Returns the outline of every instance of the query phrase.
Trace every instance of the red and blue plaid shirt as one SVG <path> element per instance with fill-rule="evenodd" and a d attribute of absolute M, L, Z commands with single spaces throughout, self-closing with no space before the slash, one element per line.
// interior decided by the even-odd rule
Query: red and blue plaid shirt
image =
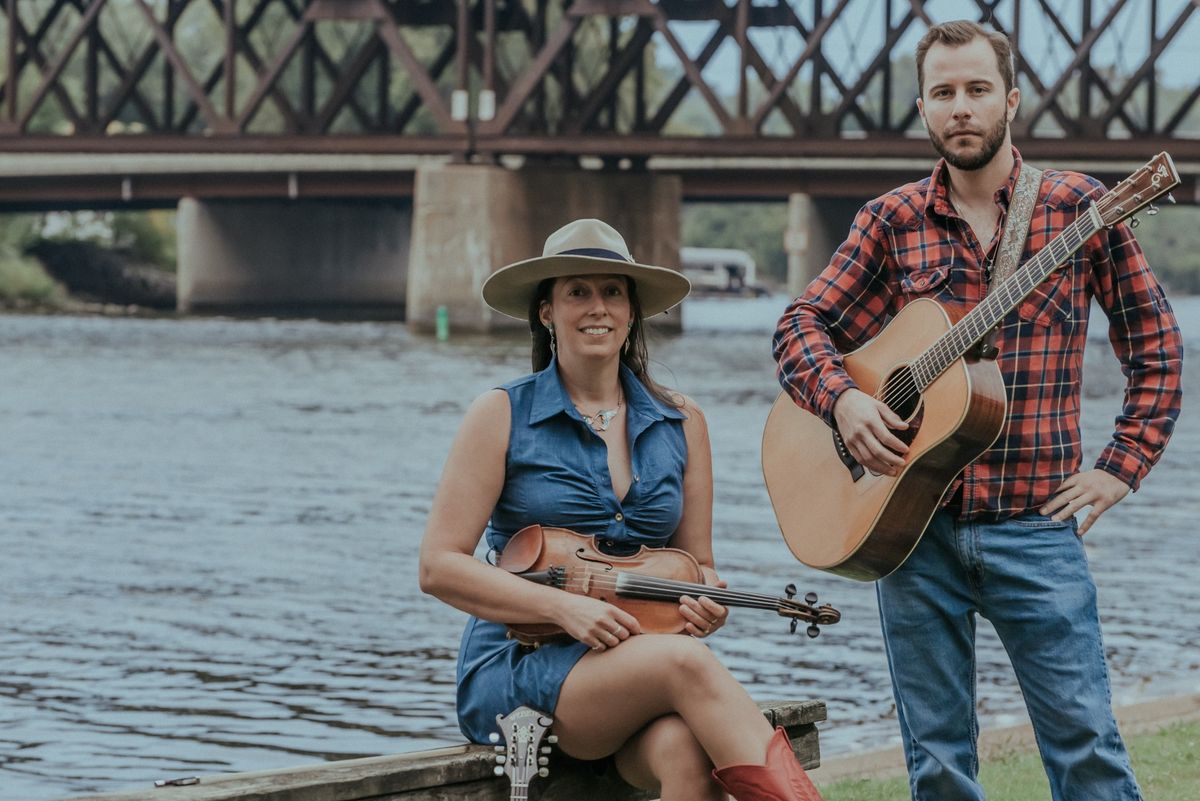
<path fill-rule="evenodd" d="M 1128 225 L 1123 223 L 1097 233 L 1005 318 L 994 341 L 1008 394 L 1008 415 L 998 440 L 957 478 L 945 497 L 958 499 L 960 517 L 997 520 L 1040 507 L 1081 464 L 1080 393 L 1089 308 L 1094 297 L 1109 319 L 1109 338 L 1127 379 L 1125 398 L 1113 435 L 1095 465 L 1136 488 L 1159 457 L 1172 432 L 1181 404 L 1182 338 L 1172 310 Z M 783 313 L 773 342 L 782 386 L 799 405 L 833 424 L 833 406 L 843 391 L 856 385 L 844 370 L 842 356 L 871 340 L 902 307 L 920 297 L 969 308 L 979 303 L 987 289 L 983 266 L 998 244 L 1002 224 L 985 250 L 948 201 L 944 162 L 940 161 L 929 178 L 899 188 L 868 203 L 858 212 L 847 240 L 836 251 L 829 265 Z M 1098 181 L 1078 173 L 1047 170 L 1041 184 L 1021 264 L 1048 243 L 1106 190 Z M 995 202 L 1005 213 L 1022 160 L 1014 148 L 1016 163 L 1007 183 L 995 193 Z"/>

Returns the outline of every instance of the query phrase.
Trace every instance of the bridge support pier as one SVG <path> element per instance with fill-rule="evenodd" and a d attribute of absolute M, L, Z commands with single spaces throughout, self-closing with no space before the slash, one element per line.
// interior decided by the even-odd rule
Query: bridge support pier
<path fill-rule="evenodd" d="M 788 270 L 787 291 L 793 297 L 798 297 L 812 280 L 827 266 L 834 251 L 845 240 L 855 216 L 863 202 L 857 199 L 817 197 L 802 193 L 789 195 L 788 221 L 784 244 L 788 255 Z"/>
<path fill-rule="evenodd" d="M 546 236 L 570 220 L 594 216 L 613 225 L 624 237 L 634 258 L 644 263 L 679 269 L 681 182 L 677 176 L 625 173 L 582 172 L 539 167 L 511 170 L 496 166 L 451 164 L 418 168 L 416 177 L 412 246 L 410 254 L 406 319 L 411 330 L 422 332 L 435 330 L 437 307 L 447 307 L 451 330 L 482 332 L 500 329 L 527 329 L 527 325 L 486 308 L 480 297 L 481 284 L 495 269 L 516 261 L 541 255 Z M 657 327 L 679 331 L 682 317 L 677 311 L 653 319 Z"/>
<path fill-rule="evenodd" d="M 179 203 L 177 305 L 179 311 L 260 311 L 314 313 L 399 319 L 403 317 L 412 207 L 405 200 L 391 204 L 320 200 L 273 201 L 207 201 L 185 198 Z"/>

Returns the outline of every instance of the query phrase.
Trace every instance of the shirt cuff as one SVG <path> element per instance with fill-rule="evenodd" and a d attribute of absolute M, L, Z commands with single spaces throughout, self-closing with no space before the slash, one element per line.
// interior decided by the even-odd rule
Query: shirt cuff
<path fill-rule="evenodd" d="M 1116 442 L 1110 442 L 1101 454 L 1096 463 L 1095 467 L 1111 474 L 1125 482 L 1135 491 L 1139 488 L 1141 482 L 1150 469 L 1151 465 L 1140 453 Z"/>

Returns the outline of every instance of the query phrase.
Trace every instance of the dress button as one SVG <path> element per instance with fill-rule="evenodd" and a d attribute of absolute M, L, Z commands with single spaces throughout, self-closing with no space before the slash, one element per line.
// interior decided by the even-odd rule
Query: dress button
<path fill-rule="evenodd" d="M 614 518 L 617 522 L 621 522 L 623 519 L 623 515 L 620 513 L 616 513 L 614 517 Z"/>

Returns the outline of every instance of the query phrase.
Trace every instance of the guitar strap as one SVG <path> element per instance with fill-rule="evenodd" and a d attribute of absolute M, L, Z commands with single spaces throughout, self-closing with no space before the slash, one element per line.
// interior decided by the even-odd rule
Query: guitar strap
<path fill-rule="evenodd" d="M 1033 167 L 1027 163 L 1023 163 L 1010 201 L 1004 228 L 990 274 L 989 288 L 997 287 L 1016 271 L 1026 241 L 1043 174 L 1041 170 Z M 980 353 L 985 358 L 995 358 L 999 351 L 995 346 L 996 328 L 988 333 L 980 344 Z"/>

